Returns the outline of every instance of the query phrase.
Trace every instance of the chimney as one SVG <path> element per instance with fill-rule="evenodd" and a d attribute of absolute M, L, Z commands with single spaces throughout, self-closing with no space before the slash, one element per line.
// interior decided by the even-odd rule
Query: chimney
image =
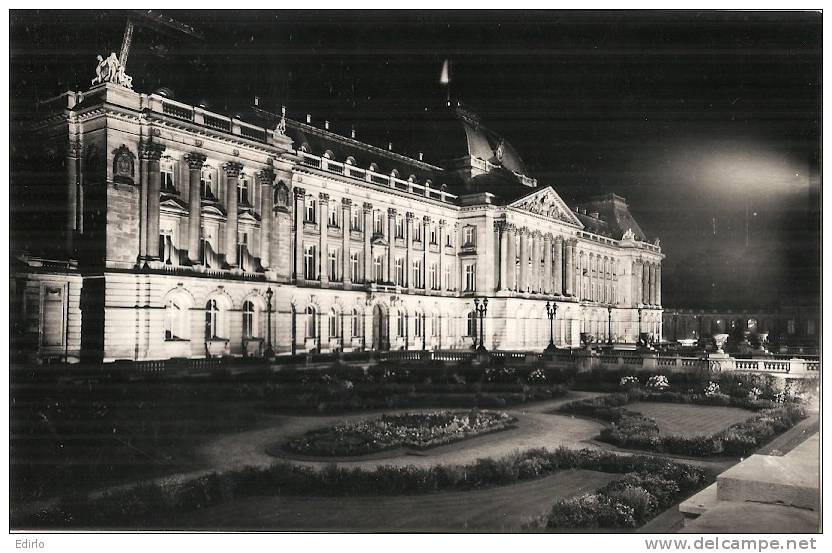
<path fill-rule="evenodd" d="M 306 113 L 306 122 L 307 124 L 311 124 L 312 121 L 311 114 Z"/>

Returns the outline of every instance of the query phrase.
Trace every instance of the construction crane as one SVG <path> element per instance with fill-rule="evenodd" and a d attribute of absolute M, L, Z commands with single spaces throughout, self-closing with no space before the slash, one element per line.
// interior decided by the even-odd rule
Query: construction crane
<path fill-rule="evenodd" d="M 146 27 L 176 35 L 184 35 L 201 40 L 205 37 L 192 26 L 176 20 L 155 10 L 133 10 L 131 14 L 128 18 L 126 24 L 119 56 L 119 62 L 126 68 L 128 57 L 132 42 L 134 30 L 137 25 Z"/>

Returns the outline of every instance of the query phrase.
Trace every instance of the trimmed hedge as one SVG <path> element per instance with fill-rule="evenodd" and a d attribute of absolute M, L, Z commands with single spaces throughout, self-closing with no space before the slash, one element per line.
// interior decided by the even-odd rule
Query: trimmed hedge
<path fill-rule="evenodd" d="M 795 403 L 778 404 L 767 400 L 740 398 L 724 395 L 709 397 L 704 395 L 663 392 L 651 393 L 633 390 L 632 391 L 567 403 L 560 408 L 561 412 L 593 417 L 607 421 L 612 424 L 600 432 L 599 439 L 620 447 L 698 457 L 704 457 L 718 455 L 747 456 L 774 436 L 792 427 L 806 417 L 805 408 Z M 722 431 L 706 436 L 661 436 L 655 420 L 625 408 L 627 404 L 638 401 L 660 401 L 664 402 L 744 407 L 758 411 L 755 415 L 743 422 L 735 424 Z"/>
<path fill-rule="evenodd" d="M 175 528 L 176 514 L 216 505 L 243 497 L 270 495 L 304 495 L 337 496 L 418 494 L 450 490 L 469 490 L 544 477 L 566 469 L 581 469 L 624 474 L 633 472 L 660 475 L 677 483 L 682 491 L 697 489 L 712 481 L 713 475 L 701 468 L 654 456 L 618 454 L 599 450 L 559 448 L 555 450 L 535 449 L 509 455 L 499 459 L 486 458 L 467 465 L 440 465 L 429 468 L 380 466 L 373 470 L 367 470 L 329 465 L 319 470 L 311 467 L 279 462 L 265 468 L 250 468 L 222 473 L 214 473 L 174 485 L 145 485 L 111 491 L 97 498 L 66 499 L 59 506 L 13 521 L 13 526 L 20 528 Z"/>

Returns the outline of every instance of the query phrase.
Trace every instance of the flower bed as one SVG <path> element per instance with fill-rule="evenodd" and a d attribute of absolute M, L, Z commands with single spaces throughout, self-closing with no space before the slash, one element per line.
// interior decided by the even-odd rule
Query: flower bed
<path fill-rule="evenodd" d="M 506 413 L 474 410 L 468 411 L 442 411 L 419 414 L 384 415 L 380 418 L 360 421 L 311 431 L 286 443 L 283 447 L 288 451 L 304 455 L 337 457 L 360 455 L 404 447 L 415 449 L 424 449 L 443 445 L 479 435 L 513 428 L 517 420 Z"/>
<path fill-rule="evenodd" d="M 806 417 L 805 409 L 797 403 L 786 403 L 780 404 L 766 400 L 721 396 L 718 391 L 711 388 L 710 393 L 705 395 L 670 393 L 671 392 L 649 393 L 634 391 L 567 403 L 559 411 L 598 418 L 612 423 L 601 431 L 599 439 L 620 447 L 700 457 L 719 455 L 746 456 L 776 435 L 792 427 Z M 655 420 L 624 407 L 636 401 L 658 401 L 712 405 L 729 405 L 740 406 L 757 410 L 756 414 L 747 420 L 710 435 L 696 436 L 661 435 Z"/>

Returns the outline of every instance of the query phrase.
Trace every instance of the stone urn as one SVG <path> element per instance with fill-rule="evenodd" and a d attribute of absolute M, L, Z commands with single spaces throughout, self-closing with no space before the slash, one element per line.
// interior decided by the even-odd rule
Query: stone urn
<path fill-rule="evenodd" d="M 728 334 L 723 333 L 721 334 L 717 334 L 713 335 L 714 343 L 715 341 L 716 351 L 720 353 L 724 352 L 723 348 L 729 336 Z"/>

